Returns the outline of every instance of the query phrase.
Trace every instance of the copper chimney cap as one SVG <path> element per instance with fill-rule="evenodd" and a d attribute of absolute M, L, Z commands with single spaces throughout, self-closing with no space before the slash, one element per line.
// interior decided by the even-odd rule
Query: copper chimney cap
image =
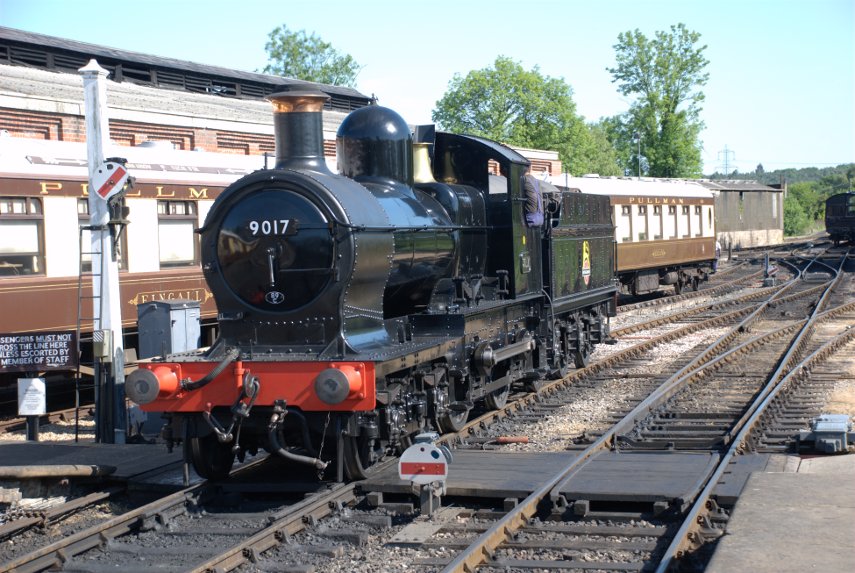
<path fill-rule="evenodd" d="M 308 112 L 322 112 L 325 103 L 331 98 L 328 94 L 315 90 L 304 90 L 302 91 L 286 91 L 278 92 L 268 95 L 267 98 L 273 104 L 275 113 Z"/>

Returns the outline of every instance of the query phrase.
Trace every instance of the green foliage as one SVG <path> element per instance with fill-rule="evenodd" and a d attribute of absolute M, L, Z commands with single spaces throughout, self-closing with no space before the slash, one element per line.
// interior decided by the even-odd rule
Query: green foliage
<path fill-rule="evenodd" d="M 266 73 L 330 85 L 354 87 L 360 66 L 350 55 L 340 53 L 315 34 L 307 35 L 304 29 L 293 33 L 283 24 L 272 31 L 265 46 L 268 56 L 268 64 L 262 72 Z"/>
<path fill-rule="evenodd" d="M 596 172 L 606 175 L 619 174 L 613 153 L 601 130 L 589 128 L 577 114 L 571 87 L 562 80 L 542 75 L 536 66 L 531 70 L 525 70 L 521 64 L 503 56 L 499 56 L 492 67 L 469 72 L 465 77 L 455 73 L 446 92 L 436 105 L 431 117 L 441 129 L 453 132 L 482 136 L 513 146 L 557 151 L 566 171 L 578 174 Z"/>
<path fill-rule="evenodd" d="M 583 171 L 575 170 L 576 174 L 593 173 L 605 176 L 622 175 L 623 173 L 618 163 L 618 154 L 609 139 L 605 126 L 600 122 L 588 125 L 589 137 L 583 139 L 580 146 L 575 149 L 575 163 L 579 166 L 584 167 Z M 569 165 L 565 165 L 565 170 L 569 170 Z"/>
<path fill-rule="evenodd" d="M 804 234 L 809 229 L 811 222 L 797 198 L 790 195 L 784 199 L 784 232 L 787 236 Z"/>
<path fill-rule="evenodd" d="M 798 182 L 788 186 L 787 195 L 784 204 L 784 230 L 787 235 L 802 234 L 815 228 L 821 228 L 825 213 L 825 201 L 830 194 L 822 193 L 820 185 L 814 182 Z"/>
<path fill-rule="evenodd" d="M 702 55 L 707 46 L 695 47 L 701 34 L 689 31 L 683 23 L 671 26 L 670 33 L 657 31 L 653 39 L 649 39 L 637 29 L 619 34 L 615 46 L 617 67 L 608 68 L 622 95 L 633 95 L 637 98 L 627 113 L 612 120 L 612 136 L 621 138 L 612 140 L 617 148 L 627 148 L 630 158 L 626 166 L 638 164 L 637 146 L 628 144 L 637 133 L 641 143 L 641 153 L 648 163 L 648 175 L 656 177 L 696 177 L 700 175 L 702 166 L 699 136 L 703 123 L 699 120 L 700 104 L 704 99 L 704 93 L 698 89 L 706 84 L 710 74 L 703 72 L 709 61 Z"/>

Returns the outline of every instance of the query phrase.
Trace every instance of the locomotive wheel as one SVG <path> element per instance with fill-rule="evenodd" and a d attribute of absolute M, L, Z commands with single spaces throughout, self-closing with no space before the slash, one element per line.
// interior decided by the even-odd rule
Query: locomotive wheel
<path fill-rule="evenodd" d="M 578 342 L 579 349 L 574 352 L 574 361 L 576 368 L 583 368 L 588 366 L 590 358 L 590 354 L 592 350 L 592 346 L 588 338 L 587 333 L 582 333 Z"/>
<path fill-rule="evenodd" d="M 457 432 L 463 429 L 468 420 L 469 410 L 450 410 L 437 418 L 437 424 L 441 433 L 446 433 Z"/>
<path fill-rule="evenodd" d="M 588 366 L 589 362 L 590 354 L 589 350 L 586 346 L 581 350 L 574 352 L 574 361 L 576 368 L 584 368 Z"/>
<path fill-rule="evenodd" d="M 574 363 L 577 368 L 583 368 L 588 366 L 590 356 L 593 346 L 590 341 L 590 334 L 581 322 L 577 324 L 575 334 L 575 343 L 576 348 L 573 352 Z"/>
<path fill-rule="evenodd" d="M 692 280 L 692 290 L 694 291 L 698 291 L 700 281 L 698 277 L 693 277 Z"/>
<path fill-rule="evenodd" d="M 373 464 L 370 460 L 370 445 L 366 439 L 358 437 L 346 437 L 344 440 L 344 449 L 343 456 L 345 472 L 348 478 L 354 480 L 365 479 L 371 475 L 371 468 Z"/>
<path fill-rule="evenodd" d="M 485 403 L 488 409 L 494 410 L 498 410 L 504 407 L 507 403 L 510 392 L 510 384 L 501 388 L 490 392 L 485 398 Z"/>
<path fill-rule="evenodd" d="M 564 378 L 569 372 L 569 366 L 567 358 L 563 353 L 556 356 L 554 360 L 554 369 L 549 372 L 549 379 L 556 380 Z M 535 387 L 536 391 L 540 387 Z M 529 388 L 528 384 L 526 387 Z"/>
<path fill-rule="evenodd" d="M 524 384 L 524 390 L 530 392 L 535 393 L 539 391 L 545 384 L 545 380 L 538 378 L 538 379 L 526 381 Z"/>
<path fill-rule="evenodd" d="M 344 440 L 344 450 L 343 454 L 344 466 L 345 471 L 348 478 L 353 480 L 366 478 L 366 471 L 362 459 L 362 449 L 360 446 L 358 438 L 346 437 Z"/>
<path fill-rule="evenodd" d="M 679 276 L 677 280 L 674 284 L 674 290 L 676 295 L 680 295 L 681 294 L 683 285 L 682 280 Z"/>
<path fill-rule="evenodd" d="M 566 330 L 558 320 L 553 324 L 553 333 L 552 366 L 553 370 L 549 371 L 549 379 L 555 380 L 564 378 L 569 373 L 569 369 L 567 351 L 569 344 Z"/>
<path fill-rule="evenodd" d="M 204 479 L 215 480 L 222 480 L 228 477 L 234 462 L 235 456 L 231 444 L 224 444 L 218 441 L 213 433 L 206 436 L 189 438 L 185 443 L 185 458 L 189 458 L 197 474 Z"/>

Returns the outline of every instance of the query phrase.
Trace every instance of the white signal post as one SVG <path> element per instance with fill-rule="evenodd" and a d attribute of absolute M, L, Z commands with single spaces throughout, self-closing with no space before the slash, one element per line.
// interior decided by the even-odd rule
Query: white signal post
<path fill-rule="evenodd" d="M 93 281 L 93 312 L 95 337 L 103 337 L 104 347 L 100 356 L 95 356 L 95 379 L 96 391 L 102 390 L 100 398 L 96 403 L 96 421 L 96 434 L 99 441 L 105 443 L 125 443 L 127 423 L 126 418 L 124 383 L 124 354 L 122 337 L 118 261 L 113 258 L 113 238 L 109 227 L 110 215 L 108 196 L 116 186 L 103 179 L 105 166 L 104 141 L 109 141 L 109 128 L 106 101 L 106 79 L 108 72 L 93 59 L 79 71 L 83 76 L 88 167 L 89 171 L 88 204 L 90 216 Z M 99 196 L 98 190 L 105 191 Z"/>

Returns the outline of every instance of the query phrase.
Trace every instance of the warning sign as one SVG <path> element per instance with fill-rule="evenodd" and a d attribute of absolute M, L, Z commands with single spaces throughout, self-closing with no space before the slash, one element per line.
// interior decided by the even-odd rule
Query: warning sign
<path fill-rule="evenodd" d="M 29 334 L 0 334 L 0 371 L 9 372 L 43 371 L 52 370 L 74 370 L 78 366 L 76 333 L 72 331 Z"/>
<path fill-rule="evenodd" d="M 46 388 L 44 378 L 20 378 L 18 381 L 18 416 L 38 416 L 46 414 Z"/>
<path fill-rule="evenodd" d="M 430 443 L 416 443 L 403 452 L 399 460 L 399 475 L 401 479 L 422 485 L 438 481 L 445 481 L 448 475 L 448 463 L 444 453 L 436 446 Z"/>

